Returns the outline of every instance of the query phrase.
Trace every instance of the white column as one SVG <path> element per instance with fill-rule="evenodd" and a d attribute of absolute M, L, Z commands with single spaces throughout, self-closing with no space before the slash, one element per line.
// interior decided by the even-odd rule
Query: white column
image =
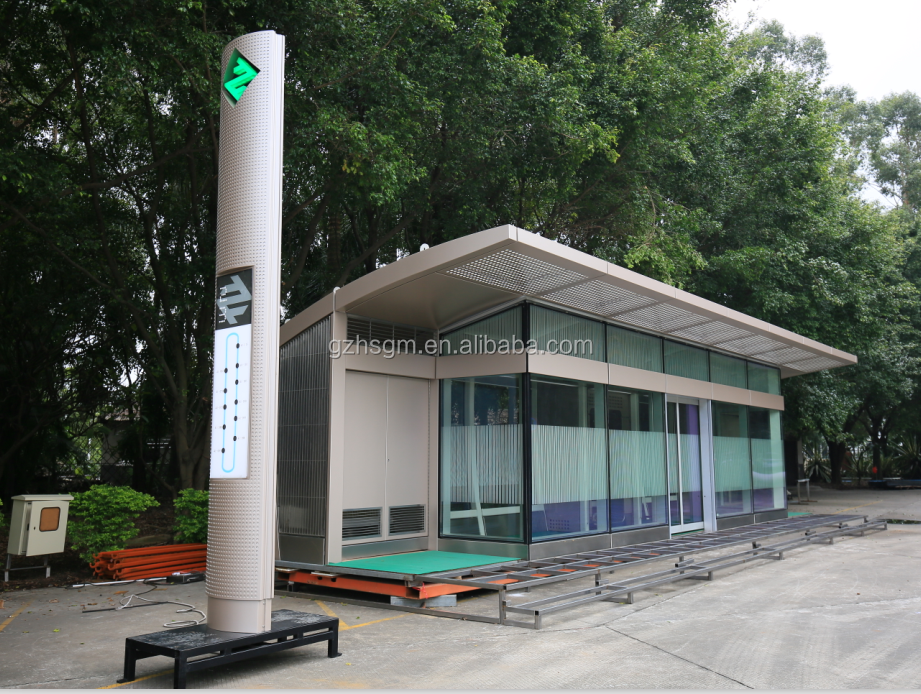
<path fill-rule="evenodd" d="M 274 553 L 276 530 L 276 465 L 280 284 L 280 230 L 283 106 L 284 38 L 268 30 L 238 37 L 225 47 L 222 57 L 222 82 L 216 263 L 217 287 L 217 340 L 213 410 L 207 575 L 208 623 L 212 629 L 258 634 L 271 629 L 271 608 L 274 589 Z M 240 329 L 236 323 L 246 318 L 244 294 L 251 294 L 249 308 L 250 325 Z M 235 457 L 227 458 L 232 443 L 238 446 Z M 236 440 L 224 427 L 237 426 Z M 236 408 L 231 419 L 223 407 Z"/>

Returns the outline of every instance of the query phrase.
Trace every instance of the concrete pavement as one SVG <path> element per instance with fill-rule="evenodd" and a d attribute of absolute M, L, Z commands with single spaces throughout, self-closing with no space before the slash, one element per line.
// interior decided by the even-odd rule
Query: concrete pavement
<path fill-rule="evenodd" d="M 442 689 L 547 688 L 916 688 L 921 685 L 921 585 L 921 525 L 893 525 L 884 533 L 795 550 L 784 561 L 757 563 L 718 573 L 715 582 L 684 581 L 639 594 L 636 604 L 593 603 L 555 616 L 538 631 L 341 604 L 333 600 L 276 599 L 276 608 L 332 613 L 343 620 L 339 646 L 345 657 L 326 659 L 324 644 L 313 645 L 190 675 L 189 688 L 431 688 Z M 114 684 L 121 673 L 124 637 L 160 630 L 179 606 L 160 606 L 83 615 L 82 609 L 115 604 L 125 586 L 77 590 L 49 589 L 3 595 L 7 605 L 0 613 L 0 683 L 6 687 L 45 688 L 170 688 L 169 661 L 159 657 L 138 662 L 139 682 L 121 686 Z M 921 491 L 816 491 L 808 510 L 820 513 L 848 510 L 886 518 L 921 518 Z M 206 605 L 203 584 L 165 588 L 148 596 Z M 466 599 L 464 607 L 479 612 L 493 609 L 495 597 Z"/>

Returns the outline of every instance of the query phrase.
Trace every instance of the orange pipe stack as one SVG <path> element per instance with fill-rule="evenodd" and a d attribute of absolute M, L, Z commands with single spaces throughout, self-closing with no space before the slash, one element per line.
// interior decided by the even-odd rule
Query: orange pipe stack
<path fill-rule="evenodd" d="M 96 577 L 107 580 L 124 580 L 150 578 L 167 576 L 175 572 L 205 571 L 207 544 L 179 544 L 171 545 L 101 552 L 94 557 L 94 562 L 90 564 Z"/>

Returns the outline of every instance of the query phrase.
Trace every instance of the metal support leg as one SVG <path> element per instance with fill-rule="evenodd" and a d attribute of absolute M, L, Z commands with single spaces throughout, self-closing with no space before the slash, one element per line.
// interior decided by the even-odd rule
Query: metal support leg
<path fill-rule="evenodd" d="M 338 657 L 342 655 L 338 649 L 338 627 L 332 630 L 332 636 L 328 642 L 328 658 L 333 658 Z"/>
<path fill-rule="evenodd" d="M 128 641 L 126 641 L 125 648 L 124 671 L 124 675 L 122 679 L 117 680 L 117 683 L 125 683 L 133 681 L 136 679 L 136 654 L 132 644 Z"/>
<path fill-rule="evenodd" d="M 4 582 L 9 582 L 9 572 L 11 565 L 11 555 L 7 554 L 5 565 L 4 574 Z"/>
<path fill-rule="evenodd" d="M 45 555 L 44 559 L 45 573 L 45 578 L 49 578 L 50 576 L 50 564 L 48 555 Z"/>
<path fill-rule="evenodd" d="M 183 654 L 176 657 L 174 669 L 174 682 L 173 689 L 186 689 L 186 677 L 188 672 L 187 659 Z"/>

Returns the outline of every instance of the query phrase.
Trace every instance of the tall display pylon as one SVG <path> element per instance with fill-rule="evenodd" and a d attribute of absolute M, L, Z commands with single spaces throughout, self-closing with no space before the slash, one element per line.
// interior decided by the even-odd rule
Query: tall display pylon
<path fill-rule="evenodd" d="M 280 295 L 280 228 L 282 169 L 284 37 L 269 30 L 236 37 L 223 51 L 222 64 L 216 268 L 215 339 L 207 574 L 208 626 L 216 630 L 259 634 L 271 628 L 271 609 L 274 585 L 277 413 Z"/>

